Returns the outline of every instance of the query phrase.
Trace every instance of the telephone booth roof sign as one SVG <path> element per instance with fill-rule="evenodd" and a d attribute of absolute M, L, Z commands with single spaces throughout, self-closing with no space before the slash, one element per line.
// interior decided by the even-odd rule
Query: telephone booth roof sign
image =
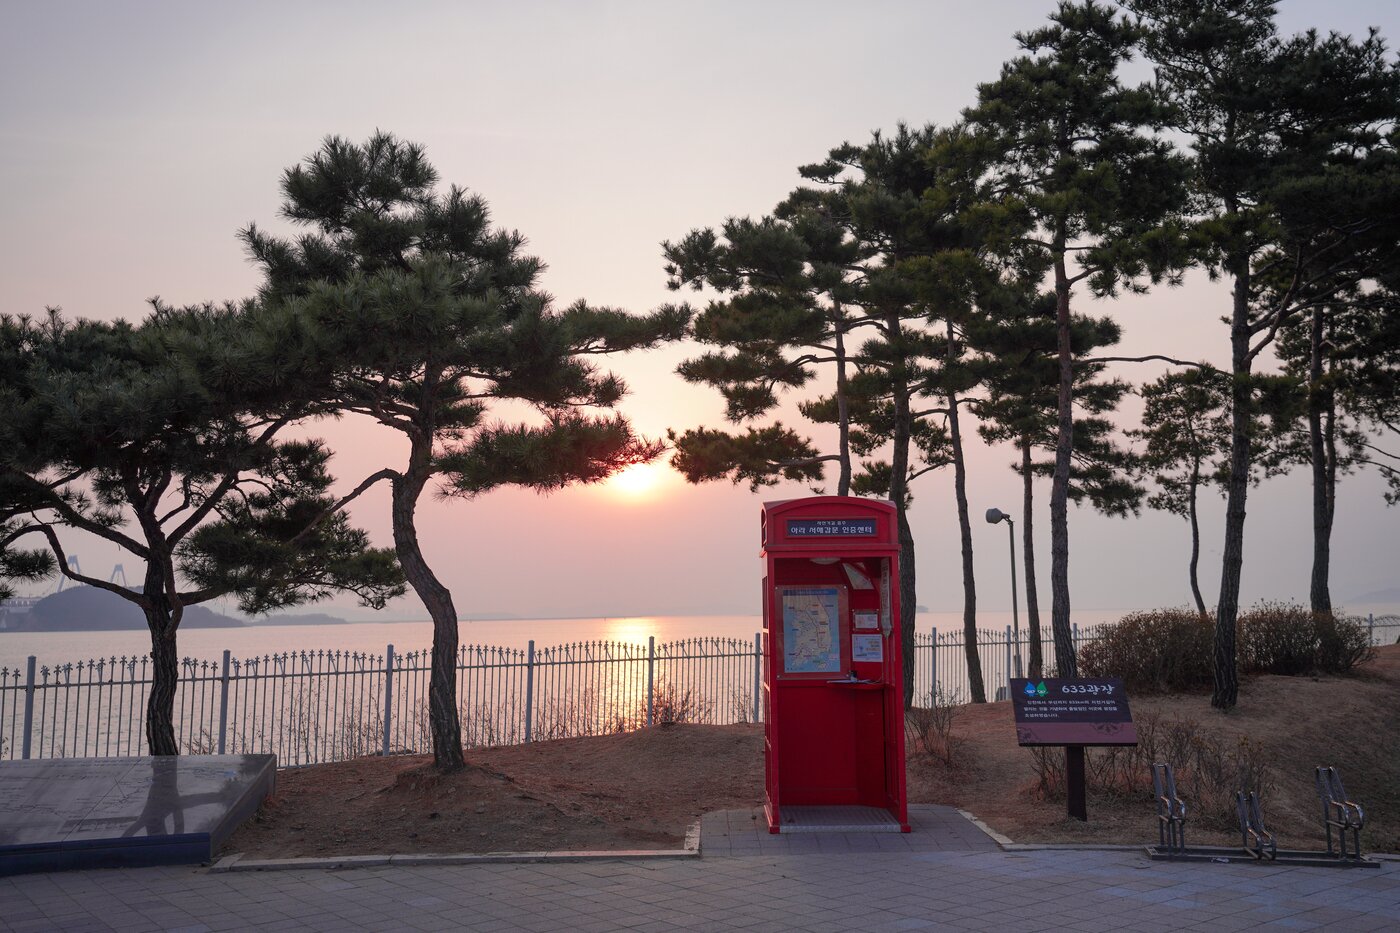
<path fill-rule="evenodd" d="M 802 550 L 839 548 L 845 553 L 870 549 L 882 551 L 898 547 L 895 526 L 895 509 L 888 501 L 834 496 L 765 502 L 762 516 L 761 539 L 764 548 L 770 550 Z"/>

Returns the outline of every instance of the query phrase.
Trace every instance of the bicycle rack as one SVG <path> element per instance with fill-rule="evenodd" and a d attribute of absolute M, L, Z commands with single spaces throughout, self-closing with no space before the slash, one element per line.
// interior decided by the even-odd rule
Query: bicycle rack
<path fill-rule="evenodd" d="M 1275 838 L 1263 825 L 1260 798 L 1256 792 L 1240 790 L 1236 795 L 1236 806 L 1244 851 L 1259 860 L 1273 860 L 1277 857 L 1278 851 Z"/>
<path fill-rule="evenodd" d="M 1320 766 L 1315 769 L 1315 782 L 1323 810 L 1323 821 L 1326 837 L 1328 855 L 1333 855 L 1342 860 L 1361 858 L 1359 835 L 1365 824 L 1365 813 L 1360 805 L 1348 799 L 1338 769 Z M 1339 852 L 1334 848 L 1332 834 L 1334 826 L 1337 830 Z M 1352 843 L 1348 852 L 1347 836 L 1350 832 Z"/>
<path fill-rule="evenodd" d="M 1147 855 L 1154 860 L 1266 863 L 1345 868 L 1377 868 L 1381 863 L 1360 854 L 1359 833 L 1365 822 L 1364 810 L 1347 797 L 1336 768 L 1317 767 L 1315 777 L 1322 806 L 1328 845 L 1327 851 L 1280 849 L 1274 835 L 1264 827 L 1261 798 L 1257 792 L 1241 790 L 1236 794 L 1236 811 L 1241 837 L 1241 846 L 1187 846 L 1183 837 L 1187 806 L 1177 793 L 1173 768 L 1165 762 L 1151 765 L 1160 844 L 1147 847 Z M 1337 829 L 1338 841 L 1333 844 L 1332 829 Z"/>
<path fill-rule="evenodd" d="M 1186 817 L 1186 806 L 1177 793 L 1172 765 L 1165 763 L 1156 763 L 1151 766 L 1159 829 L 1159 848 L 1167 854 L 1185 855 L 1184 825 Z"/>

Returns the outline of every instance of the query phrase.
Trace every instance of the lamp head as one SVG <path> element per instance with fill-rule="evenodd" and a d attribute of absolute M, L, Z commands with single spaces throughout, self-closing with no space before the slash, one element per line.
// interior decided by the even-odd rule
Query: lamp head
<path fill-rule="evenodd" d="M 1012 517 L 996 508 L 989 508 L 986 513 L 986 522 L 994 524 L 1004 520 L 1008 520 Z"/>

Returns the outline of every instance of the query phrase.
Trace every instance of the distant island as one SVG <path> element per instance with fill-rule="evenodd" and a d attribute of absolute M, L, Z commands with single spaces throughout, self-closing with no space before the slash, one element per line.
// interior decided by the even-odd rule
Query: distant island
<path fill-rule="evenodd" d="M 43 597 L 25 611 L 10 607 L 0 607 L 0 632 L 31 632 L 146 630 L 147 626 L 143 612 L 133 604 L 106 590 L 95 587 L 80 585 Z M 227 628 L 272 625 L 348 625 L 345 619 L 323 613 L 292 614 L 283 613 L 249 621 L 216 612 L 202 605 L 185 607 L 180 629 Z"/>
<path fill-rule="evenodd" d="M 246 624 L 250 626 L 281 625 L 285 626 L 298 625 L 342 625 L 349 624 L 346 619 L 317 612 L 318 613 L 295 614 L 283 613 L 250 620 Z"/>

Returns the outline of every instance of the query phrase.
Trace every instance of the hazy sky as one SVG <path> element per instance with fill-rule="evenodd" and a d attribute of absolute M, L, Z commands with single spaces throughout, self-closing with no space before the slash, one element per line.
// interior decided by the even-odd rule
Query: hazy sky
<path fill-rule="evenodd" d="M 820 159 L 830 147 L 897 124 L 951 121 L 1016 50 L 1012 32 L 1041 24 L 1049 2 L 775 3 L 22 3 L 4 0 L 0 16 L 0 310 L 17 314 L 59 304 L 71 316 L 139 318 L 150 296 L 181 303 L 249 296 L 259 279 L 233 236 L 249 220 L 276 227 L 279 174 L 333 133 L 361 141 L 378 127 L 423 144 L 444 179 L 484 195 L 498 224 L 519 229 L 549 266 L 544 285 L 564 302 L 579 298 L 643 311 L 668 300 L 659 243 L 734 215 L 765 213 L 798 183 L 795 166 Z M 425 500 L 419 511 L 423 545 L 462 613 L 581 615 L 757 612 L 759 502 L 806 494 L 800 486 L 780 486 L 757 494 L 723 483 L 694 488 L 664 470 L 648 492 L 613 487 L 568 490 L 547 498 L 511 489 L 470 502 Z M 1186 523 L 1154 512 L 1123 522 L 1085 510 L 1071 511 L 1071 583 L 1077 607 L 1141 607 L 1188 602 Z M 1106 305 L 1079 298 L 1080 309 L 1114 313 L 1125 329 L 1124 351 L 1228 361 L 1227 289 L 1196 276 L 1185 287 Z M 1298 472 L 1250 494 L 1243 598 L 1306 598 L 1311 536 L 1308 479 Z M 1395 546 L 1400 509 L 1385 509 L 1378 479 L 1362 475 L 1341 483 L 1333 548 L 1333 594 L 1342 602 L 1399 583 Z M 648 436 L 722 420 L 717 394 L 681 383 L 673 367 L 694 348 L 679 347 L 615 361 L 633 390 L 623 409 Z M 911 519 L 918 544 L 919 602 L 939 610 L 961 607 L 958 537 L 949 470 L 918 480 Z M 1400 5 L 1337 1 L 1282 3 L 1282 27 L 1400 34 Z M 350 482 L 400 458 L 397 437 L 347 421 L 318 429 L 336 448 L 335 474 Z M 1011 450 L 971 445 L 969 494 L 975 517 L 992 505 L 1021 514 Z M 1006 531 L 975 519 L 980 605 L 1009 608 Z M 1218 584 L 1222 508 L 1212 496 L 1205 504 L 1202 580 L 1209 601 Z M 353 514 L 382 544 L 389 544 L 386 495 L 368 495 Z M 85 571 L 104 576 L 123 558 L 110 543 L 78 546 Z M 1038 490 L 1042 601 L 1049 601 L 1048 483 Z M 424 615 L 411 596 L 392 610 L 395 617 Z M 1136 365 L 1119 373 L 1139 382 L 1160 370 Z"/>

